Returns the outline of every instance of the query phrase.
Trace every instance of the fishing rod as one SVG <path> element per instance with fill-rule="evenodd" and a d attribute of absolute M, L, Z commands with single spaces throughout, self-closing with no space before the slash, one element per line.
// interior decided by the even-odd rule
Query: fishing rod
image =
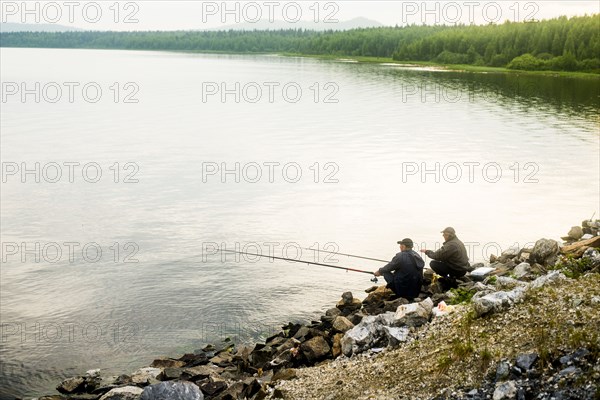
<path fill-rule="evenodd" d="M 225 252 L 238 254 L 255 256 L 288 261 L 308 264 L 321 266 L 338 269 L 349 271 L 374 275 L 373 272 L 353 268 L 338 266 L 327 264 L 295 259 L 261 254 L 255 253 L 244 252 L 232 250 L 221 249 L 220 251 Z M 374 276 L 371 280 L 373 282 L 378 282 L 377 277 Z"/>
<path fill-rule="evenodd" d="M 311 250 L 317 252 L 322 252 L 331 254 L 335 254 L 345 256 L 362 259 L 375 261 L 388 263 L 389 261 L 390 260 L 386 260 L 368 257 L 349 254 L 337 252 L 333 252 L 319 249 L 305 248 L 300 248 L 303 250 Z"/>

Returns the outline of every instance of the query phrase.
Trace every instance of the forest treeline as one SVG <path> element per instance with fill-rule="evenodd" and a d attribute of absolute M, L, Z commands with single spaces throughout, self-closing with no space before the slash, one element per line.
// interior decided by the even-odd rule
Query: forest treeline
<path fill-rule="evenodd" d="M 319 32 L 299 29 L 268 31 L 179 31 L 109 32 L 86 31 L 66 32 L 9 32 L 0 34 L 0 46 L 6 47 L 113 49 L 164 50 L 179 51 L 253 53 L 291 53 L 309 55 L 324 55 L 358 57 L 377 57 L 392 58 L 398 61 L 425 61 L 446 64 L 463 64 L 527 70 L 547 70 L 600 72 L 600 13 L 591 16 L 571 17 L 561 17 L 545 21 L 482 25 L 434 26 L 418 25 Z"/>

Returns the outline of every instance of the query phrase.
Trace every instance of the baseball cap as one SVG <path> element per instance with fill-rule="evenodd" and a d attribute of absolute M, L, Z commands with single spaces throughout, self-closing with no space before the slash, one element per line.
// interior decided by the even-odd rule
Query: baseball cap
<path fill-rule="evenodd" d="M 400 241 L 396 242 L 399 244 L 402 244 L 408 247 L 413 247 L 413 241 L 409 238 L 405 238 Z"/>

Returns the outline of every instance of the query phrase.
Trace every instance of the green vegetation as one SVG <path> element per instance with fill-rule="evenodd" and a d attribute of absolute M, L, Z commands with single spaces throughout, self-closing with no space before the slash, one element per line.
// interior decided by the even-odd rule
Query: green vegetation
<path fill-rule="evenodd" d="M 577 279 L 592 269 L 593 265 L 592 259 L 587 257 L 576 258 L 571 255 L 561 256 L 557 262 L 551 269 L 560 270 L 563 274 L 569 278 Z"/>
<path fill-rule="evenodd" d="M 8 47 L 123 49 L 237 53 L 277 53 L 332 57 L 347 57 L 369 62 L 383 62 L 387 61 L 433 63 L 465 66 L 473 68 L 501 68 L 519 71 L 579 71 L 600 73 L 600 14 L 570 18 L 564 17 L 538 22 L 493 24 L 482 26 L 425 26 L 389 27 L 320 32 L 295 29 L 272 31 L 232 31 L 110 32 L 8 32 L 0 34 L 0 46 Z"/>
<path fill-rule="evenodd" d="M 449 300 L 449 304 L 456 305 L 456 304 L 469 303 L 471 302 L 472 298 L 476 292 L 472 290 L 468 290 L 461 288 L 454 288 L 456 289 L 451 289 L 451 293 L 455 295 Z"/>

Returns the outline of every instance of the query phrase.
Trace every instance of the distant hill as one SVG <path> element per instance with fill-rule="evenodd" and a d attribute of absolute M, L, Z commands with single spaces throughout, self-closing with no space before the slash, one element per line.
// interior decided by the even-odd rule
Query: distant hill
<path fill-rule="evenodd" d="M 62 32 L 77 31 L 81 31 L 81 29 L 63 25 L 53 24 L 36 24 L 14 23 L 9 22 L 7 23 L 0 23 L 0 32 Z"/>
<path fill-rule="evenodd" d="M 226 25 L 208 29 L 199 29 L 205 31 L 236 30 L 235 31 L 269 30 L 273 31 L 285 29 L 299 29 L 321 31 L 331 30 L 342 31 L 360 28 L 372 28 L 384 26 L 380 22 L 362 17 L 358 17 L 350 20 L 333 23 L 330 22 L 326 23 L 322 21 L 316 23 L 313 21 L 300 21 L 296 23 L 292 23 L 281 20 L 276 20 L 272 22 L 268 20 L 262 20 L 255 23 L 246 22 L 242 23 Z"/>

